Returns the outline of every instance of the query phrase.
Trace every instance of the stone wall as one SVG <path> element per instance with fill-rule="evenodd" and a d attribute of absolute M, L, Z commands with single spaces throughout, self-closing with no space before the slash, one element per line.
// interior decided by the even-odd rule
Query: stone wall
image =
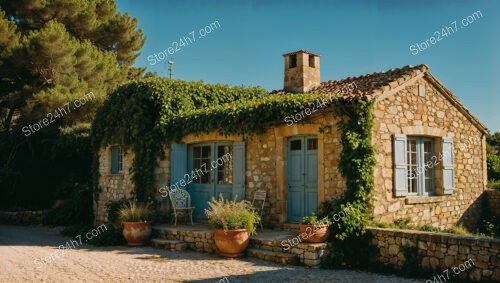
<path fill-rule="evenodd" d="M 379 99 L 374 108 L 375 123 L 373 133 L 373 143 L 376 149 L 377 164 L 374 169 L 375 190 L 374 195 L 374 213 L 376 221 L 391 222 L 397 219 L 408 217 L 417 225 L 430 224 L 437 227 L 445 228 L 459 224 L 463 224 L 469 227 L 474 225 L 480 217 L 481 205 L 479 198 L 485 188 L 485 137 L 466 115 L 455 106 L 455 102 L 445 97 L 436 83 L 422 73 L 407 85 L 395 85 Z M 263 219 L 266 226 L 282 226 L 287 220 L 287 139 L 294 136 L 315 135 L 318 139 L 318 202 L 340 197 L 345 189 L 345 182 L 338 170 L 338 161 L 341 150 L 340 135 L 332 113 L 326 110 L 307 117 L 303 113 L 299 122 L 289 125 L 277 124 L 261 134 L 245 137 L 246 145 L 246 199 L 251 201 L 256 190 L 266 190 L 268 195 Z M 435 141 L 435 155 L 439 156 L 441 136 L 453 137 L 454 151 L 455 191 L 452 195 L 439 195 L 442 190 L 439 159 L 436 165 L 436 188 L 437 196 L 427 197 L 395 197 L 393 187 L 393 137 L 395 133 L 433 137 Z M 96 205 L 96 221 L 101 222 L 106 220 L 104 204 L 110 201 L 129 196 L 133 186 L 128 172 L 133 156 L 130 152 L 125 155 L 123 164 L 124 174 L 109 174 L 109 149 L 102 149 L 100 156 L 100 179 L 101 193 Z M 242 136 L 222 136 L 215 133 L 197 135 L 188 135 L 181 141 L 187 144 L 212 141 L 242 141 Z M 167 155 L 155 172 L 156 184 L 158 188 L 170 182 L 170 154 L 167 148 Z M 419 91 L 419 85 L 425 88 L 425 92 Z M 302 122 L 307 118 L 307 123 Z"/>
<path fill-rule="evenodd" d="M 4 211 L 0 211 L 0 223 L 12 224 L 25 225 L 38 225 L 42 223 L 42 217 L 49 211 L 43 210 L 38 210 L 36 211 L 20 211 L 12 212 Z"/>
<path fill-rule="evenodd" d="M 267 197 L 263 221 L 266 226 L 281 226 L 286 223 L 287 203 L 287 187 L 286 183 L 287 161 L 287 139 L 294 136 L 309 135 L 314 135 L 318 137 L 318 197 L 319 203 L 326 199 L 336 198 L 341 196 L 345 188 L 344 180 L 338 171 L 337 166 L 341 149 L 340 136 L 336 126 L 336 122 L 331 112 L 325 112 L 321 115 L 314 114 L 308 123 L 298 123 L 273 127 L 261 134 L 247 137 L 245 150 L 246 158 L 246 183 L 245 198 L 251 201 L 256 190 L 267 190 Z M 110 174 L 110 159 L 109 147 L 100 151 L 99 183 L 101 188 L 101 192 L 98 200 L 95 205 L 96 217 L 96 224 L 105 222 L 107 217 L 105 207 L 106 203 L 125 197 L 129 197 L 133 187 L 130 177 L 129 170 L 133 157 L 130 151 L 125 153 L 123 161 L 123 174 Z M 222 136 L 214 133 L 199 135 L 189 135 L 183 138 L 182 142 L 189 144 L 194 143 L 214 141 L 242 141 L 242 136 Z M 165 185 L 165 181 L 170 185 L 170 150 L 166 149 L 166 158 L 159 163 L 159 167 L 155 169 L 156 186 L 159 188 Z M 164 205 L 168 206 L 166 199 L 162 199 Z M 320 128 L 327 129 L 320 134 Z M 167 207 L 161 211 L 168 211 Z"/>
<path fill-rule="evenodd" d="M 374 169 L 375 185 L 375 193 L 374 208 L 375 220 L 388 223 L 400 218 L 410 217 L 414 224 L 420 225 L 427 224 L 443 228 L 461 224 L 472 227 L 480 217 L 481 207 L 478 199 L 485 188 L 485 138 L 479 129 L 455 106 L 453 101 L 445 97 L 434 82 L 426 75 L 417 76 L 414 82 L 399 89 L 395 88 L 396 93 L 381 98 L 375 105 L 374 110 L 375 122 L 373 134 L 373 142 L 377 151 L 376 155 L 377 163 Z M 433 196 L 429 197 L 395 197 L 393 186 L 393 135 L 396 133 L 434 137 L 436 148 L 435 148 L 436 191 L 438 195 L 442 192 L 441 177 L 441 165 L 438 158 L 440 150 L 441 137 L 448 136 L 453 138 L 454 153 L 455 191 L 452 195 Z M 426 89 L 419 92 L 419 85 Z"/>
<path fill-rule="evenodd" d="M 107 221 L 107 217 L 106 204 L 110 202 L 119 200 L 123 198 L 130 198 L 134 187 L 129 170 L 133 160 L 134 154 L 129 150 L 124 152 L 122 164 L 123 169 L 121 174 L 110 174 L 110 152 L 109 148 L 102 148 L 99 153 L 99 184 L 100 192 L 98 197 L 94 202 L 94 224 L 99 225 Z M 170 150 L 166 148 L 166 158 L 160 161 L 158 166 L 155 170 L 155 186 L 159 188 L 169 182 L 170 172 L 170 162 L 168 162 L 170 154 Z"/>
<path fill-rule="evenodd" d="M 490 213 L 496 217 L 498 219 L 500 219 L 500 189 L 495 189 L 497 190 L 486 190 L 485 193 L 486 203 L 488 207 Z"/>
<path fill-rule="evenodd" d="M 340 134 L 335 126 L 336 122 L 331 112 L 327 112 L 322 115 L 313 115 L 308 123 L 298 123 L 273 127 L 261 134 L 249 137 L 245 140 L 246 144 L 245 153 L 246 182 L 245 199 L 251 201 L 255 192 L 260 189 L 267 191 L 267 198 L 263 216 L 263 223 L 267 226 L 281 226 L 286 223 L 287 203 L 287 187 L 286 183 L 287 161 L 287 139 L 294 136 L 315 135 L 318 139 L 318 199 L 320 203 L 326 199 L 336 198 L 341 196 L 345 188 L 345 182 L 338 171 L 337 166 L 341 149 Z M 188 143 L 215 141 L 242 141 L 242 136 L 221 136 L 215 133 L 196 136 L 192 135 L 183 138 L 182 142 Z M 320 128 L 326 128 L 326 132 L 320 133 Z"/>
<path fill-rule="evenodd" d="M 447 268 L 451 279 L 453 274 L 458 278 L 476 281 L 500 281 L 500 240 L 492 238 L 482 238 L 456 235 L 451 234 L 379 228 L 367 228 L 369 232 L 373 233 L 374 237 L 370 242 L 379 248 L 379 252 L 373 260 L 374 262 L 393 267 L 400 270 L 406 260 L 401 248 L 402 245 L 416 248 L 416 258 L 422 269 L 435 271 L 436 275 L 442 274 Z M 464 269 L 463 264 L 467 261 L 471 262 L 471 266 L 464 271 L 460 270 L 459 274 L 455 274 L 456 268 Z M 427 278 L 429 279 L 434 282 L 433 278 Z"/>

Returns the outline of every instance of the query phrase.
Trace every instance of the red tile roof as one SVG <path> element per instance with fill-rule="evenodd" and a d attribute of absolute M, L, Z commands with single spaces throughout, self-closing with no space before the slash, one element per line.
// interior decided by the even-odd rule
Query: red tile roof
<path fill-rule="evenodd" d="M 342 98 L 345 100 L 359 99 L 370 100 L 379 96 L 407 82 L 411 79 L 423 73 L 429 78 L 431 82 L 435 83 L 459 110 L 466 116 L 484 133 L 488 133 L 486 126 L 465 107 L 454 94 L 450 91 L 440 82 L 430 74 L 428 66 L 424 64 L 416 66 L 409 65 L 401 68 L 392 69 L 384 72 L 377 72 L 369 74 L 332 81 L 332 80 L 321 82 L 320 85 L 310 90 L 309 93 L 343 94 Z M 269 93 L 273 95 L 282 95 L 286 92 L 282 90 L 276 90 Z"/>
<path fill-rule="evenodd" d="M 320 85 L 310 90 L 309 93 L 332 93 L 341 91 L 351 85 L 352 91 L 345 92 L 343 97 L 347 100 L 354 98 L 370 99 L 374 97 L 377 90 L 384 91 L 391 89 L 428 70 L 428 66 L 424 65 L 410 66 L 394 69 L 384 72 L 377 72 L 370 74 L 354 77 L 349 77 L 344 79 L 332 81 L 331 80 L 320 83 Z M 276 90 L 271 92 L 271 94 L 280 95 L 286 93 L 282 90 Z"/>

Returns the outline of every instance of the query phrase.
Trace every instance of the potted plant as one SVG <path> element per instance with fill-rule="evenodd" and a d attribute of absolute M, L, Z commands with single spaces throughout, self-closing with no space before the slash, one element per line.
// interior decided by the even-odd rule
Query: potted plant
<path fill-rule="evenodd" d="M 149 204 L 139 204 L 134 201 L 132 201 L 125 204 L 119 209 L 118 214 L 119 218 L 122 222 L 123 230 L 123 235 L 127 241 L 129 246 L 133 246 L 144 245 L 148 241 L 151 234 L 151 222 L 154 217 L 154 211 Z"/>
<path fill-rule="evenodd" d="M 318 219 L 315 213 L 311 213 L 313 215 L 304 217 L 299 225 L 299 234 L 302 239 L 307 242 L 314 243 L 320 243 L 326 241 L 329 235 L 329 225 L 333 222 L 327 217 L 323 217 L 325 218 Z"/>
<path fill-rule="evenodd" d="M 243 255 L 243 252 L 249 244 L 249 236 L 256 232 L 256 225 L 260 222 L 260 217 L 248 201 L 243 201 L 238 202 L 225 200 L 221 195 L 220 200 L 213 199 L 208 203 L 210 208 L 205 210 L 208 221 L 215 228 L 214 235 L 214 241 L 219 251 L 220 255 L 228 257 L 239 257 Z"/>

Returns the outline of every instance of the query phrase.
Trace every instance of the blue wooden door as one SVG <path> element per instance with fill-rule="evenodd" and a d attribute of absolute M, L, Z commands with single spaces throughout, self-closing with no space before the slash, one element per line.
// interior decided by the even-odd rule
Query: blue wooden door
<path fill-rule="evenodd" d="M 200 219 L 206 218 L 204 211 L 208 207 L 207 202 L 214 198 L 218 198 L 222 195 L 226 199 L 232 199 L 233 178 L 232 169 L 233 169 L 232 146 L 230 143 L 206 143 L 202 144 L 194 144 L 189 146 L 188 163 L 188 171 L 191 175 L 187 187 L 192 199 L 192 206 L 195 206 L 194 217 Z"/>
<path fill-rule="evenodd" d="M 288 196 L 288 222 L 300 222 L 304 216 L 309 215 L 317 209 L 318 202 L 317 185 L 318 174 L 317 165 L 317 150 L 318 142 L 316 137 L 310 136 L 305 137 L 296 137 L 288 139 L 288 155 L 287 164 L 288 170 L 287 174 Z"/>

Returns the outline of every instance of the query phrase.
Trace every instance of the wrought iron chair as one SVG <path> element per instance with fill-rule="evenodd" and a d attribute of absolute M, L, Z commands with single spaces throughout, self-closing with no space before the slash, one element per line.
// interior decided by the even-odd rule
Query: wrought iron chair
<path fill-rule="evenodd" d="M 169 197 L 172 204 L 173 212 L 173 221 L 175 221 L 175 227 L 177 224 L 177 220 L 178 216 L 183 216 L 185 220 L 188 215 L 191 221 L 191 225 L 193 225 L 193 214 L 195 207 L 191 207 L 191 201 L 190 194 L 186 190 L 182 189 L 175 189 L 170 191 L 169 192 Z"/>
<path fill-rule="evenodd" d="M 263 229 L 262 221 L 262 217 L 264 210 L 265 200 L 266 202 L 267 191 L 263 190 L 257 190 L 256 192 L 255 190 L 254 196 L 252 202 L 252 206 L 256 209 L 258 213 L 261 218 L 260 225 L 262 231 Z M 260 207 L 257 207 L 257 202 L 259 202 L 260 200 L 261 204 Z"/>

